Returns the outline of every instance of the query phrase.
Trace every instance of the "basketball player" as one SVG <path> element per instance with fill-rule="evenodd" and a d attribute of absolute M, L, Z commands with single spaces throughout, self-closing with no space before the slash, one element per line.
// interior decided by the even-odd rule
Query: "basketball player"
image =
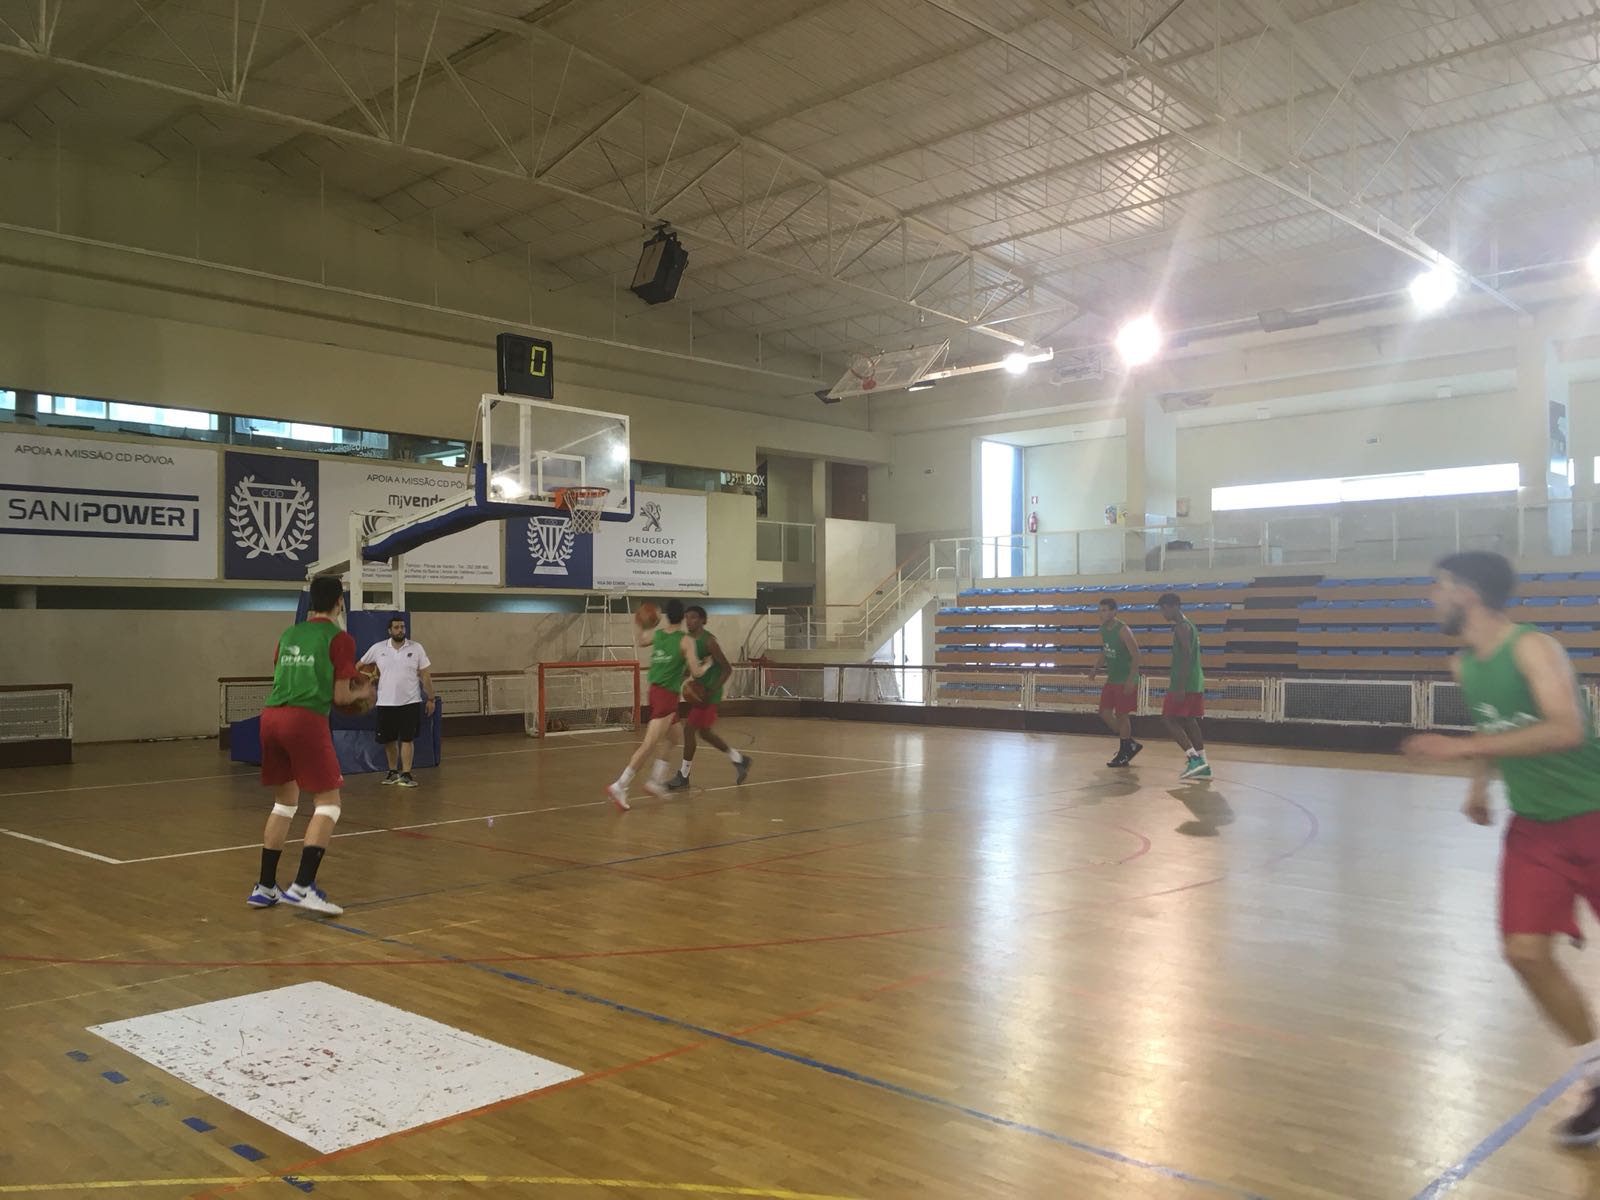
<path fill-rule="evenodd" d="M 698 739 L 701 738 L 728 756 L 735 768 L 737 785 L 744 783 L 750 768 L 750 758 L 729 746 L 713 729 L 718 717 L 718 707 L 726 681 L 731 677 L 731 666 L 719 642 L 706 628 L 707 613 L 702 607 L 695 605 L 685 609 L 685 627 L 689 638 L 693 639 L 695 654 L 709 665 L 699 681 L 706 694 L 702 703 L 688 703 L 680 712 L 683 725 L 683 754 L 679 771 L 666 785 L 669 790 L 679 790 L 688 786 Z"/>
<path fill-rule="evenodd" d="M 1470 762 L 1474 771 L 1463 812 L 1477 825 L 1493 823 L 1488 787 L 1491 774 L 1499 771 L 1512 814 L 1504 840 L 1500 876 L 1500 924 L 1503 954 L 1546 1017 L 1575 1048 L 1588 1090 L 1583 1109 L 1557 1126 L 1556 1138 L 1569 1146 L 1600 1142 L 1600 1046 L 1588 1002 L 1555 957 L 1556 936 L 1582 941 L 1575 910 L 1580 897 L 1600 912 L 1600 744 L 1565 651 L 1553 638 L 1511 621 L 1504 611 L 1516 583 L 1512 565 L 1498 554 L 1463 551 L 1438 562 L 1432 598 L 1441 628 L 1465 646 L 1452 665 L 1478 732 L 1462 737 L 1420 733 L 1405 742 L 1406 753 L 1420 758 Z"/>
<path fill-rule="evenodd" d="M 358 672 L 354 641 L 338 622 L 344 610 L 343 585 L 338 575 L 321 575 L 310 581 L 308 620 L 290 627 L 280 638 L 276 652 L 273 686 L 260 719 L 262 785 L 275 789 L 275 801 L 264 831 L 259 879 L 246 902 L 257 908 L 271 907 L 281 901 L 321 915 L 338 916 L 343 912 L 314 881 L 340 813 L 342 775 L 333 745 L 328 717 L 332 704 L 347 705 L 372 696 L 373 684 Z M 281 892 L 277 885 L 277 867 L 303 790 L 312 793 L 313 815 L 308 825 L 295 882 Z"/>
<path fill-rule="evenodd" d="M 1204 715 L 1204 680 L 1198 630 L 1182 612 L 1180 596 L 1168 591 L 1157 600 L 1163 618 L 1174 628 L 1168 689 L 1163 700 L 1162 716 L 1168 730 L 1186 755 L 1186 764 L 1180 774 L 1181 779 L 1211 779 L 1213 774 L 1206 759 L 1200 722 Z"/>
<path fill-rule="evenodd" d="M 1127 767 L 1144 746 L 1132 738 L 1131 715 L 1137 707 L 1139 675 L 1139 649 L 1130 628 L 1117 616 L 1118 605 L 1115 599 L 1106 596 L 1099 601 L 1101 639 L 1103 648 L 1095 670 L 1105 669 L 1105 679 L 1099 702 L 1100 717 L 1120 739 L 1119 750 L 1106 765 L 1118 768 Z"/>
<path fill-rule="evenodd" d="M 685 609 L 681 601 L 674 599 L 667 602 L 662 615 L 663 623 L 653 630 L 641 629 L 637 639 L 638 647 L 651 649 L 651 660 L 648 674 L 650 719 L 640 744 L 621 775 L 605 790 L 619 811 L 626 811 L 631 807 L 627 797 L 628 787 L 640 767 L 657 754 L 677 723 L 685 672 L 699 679 L 707 668 L 696 654 L 693 639 L 686 636 L 683 627 Z M 666 796 L 665 782 L 671 767 L 664 758 L 657 758 L 645 790 L 656 797 Z"/>

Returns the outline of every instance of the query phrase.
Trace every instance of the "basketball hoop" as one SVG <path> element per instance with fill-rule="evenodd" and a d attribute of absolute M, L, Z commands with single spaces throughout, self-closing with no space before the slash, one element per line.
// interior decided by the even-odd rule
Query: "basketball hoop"
<path fill-rule="evenodd" d="M 601 517 L 605 500 L 611 489 L 607 487 L 589 486 L 557 488 L 552 494 L 555 505 L 568 511 L 572 532 L 580 534 L 590 534 L 594 532 Z"/>
<path fill-rule="evenodd" d="M 874 355 L 860 354 L 853 356 L 848 368 L 851 375 L 855 377 L 862 391 L 871 391 L 877 387 L 876 368 L 882 355 L 879 353 Z"/>

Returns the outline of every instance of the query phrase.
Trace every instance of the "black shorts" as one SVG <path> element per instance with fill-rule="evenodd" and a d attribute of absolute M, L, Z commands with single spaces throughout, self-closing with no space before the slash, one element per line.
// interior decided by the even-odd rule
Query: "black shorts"
<path fill-rule="evenodd" d="M 410 743 L 416 740 L 421 726 L 424 704 L 420 701 L 412 704 L 393 706 L 379 706 L 375 709 L 377 716 L 377 741 L 381 744 L 396 742 Z"/>

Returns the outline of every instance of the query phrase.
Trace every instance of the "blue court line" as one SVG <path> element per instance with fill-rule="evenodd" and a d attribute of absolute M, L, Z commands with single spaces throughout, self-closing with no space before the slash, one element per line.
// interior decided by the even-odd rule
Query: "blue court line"
<path fill-rule="evenodd" d="M 1542 1110 L 1550 1105 L 1583 1076 L 1582 1067 L 1575 1067 L 1553 1083 L 1476 1146 L 1463 1158 L 1436 1177 L 1414 1196 L 1412 1200 L 1435 1200 L 1451 1191 L 1512 1139 Z"/>
<path fill-rule="evenodd" d="M 779 1059 L 1004 1128 L 1042 1138 L 1116 1164 L 1138 1168 L 1169 1179 L 1185 1182 L 1247 1200 L 1269 1200 L 1262 1195 L 1083 1141 L 1030 1124 L 979 1110 L 967 1105 L 828 1062 L 583 991 L 480 963 L 467 962 L 455 956 L 437 953 L 420 946 L 333 921 L 325 921 L 323 926 L 466 966 L 520 984 L 606 1008 Z"/>

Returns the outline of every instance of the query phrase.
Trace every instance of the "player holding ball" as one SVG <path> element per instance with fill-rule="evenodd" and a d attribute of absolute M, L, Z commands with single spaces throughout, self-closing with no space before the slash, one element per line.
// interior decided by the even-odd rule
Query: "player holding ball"
<path fill-rule="evenodd" d="M 710 666 L 697 655 L 693 638 L 687 637 L 683 626 L 685 609 L 681 601 L 673 599 L 665 605 L 664 624 L 657 625 L 663 615 L 651 602 L 642 603 L 634 616 L 638 629 L 637 646 L 651 650 L 649 669 L 649 721 L 639 746 L 619 778 L 605 790 L 619 811 L 629 810 L 628 788 L 637 771 L 652 757 L 656 757 L 646 791 L 657 797 L 666 796 L 665 782 L 671 770 L 666 760 L 657 756 L 664 751 L 676 724 L 686 675 L 698 680 Z"/>

